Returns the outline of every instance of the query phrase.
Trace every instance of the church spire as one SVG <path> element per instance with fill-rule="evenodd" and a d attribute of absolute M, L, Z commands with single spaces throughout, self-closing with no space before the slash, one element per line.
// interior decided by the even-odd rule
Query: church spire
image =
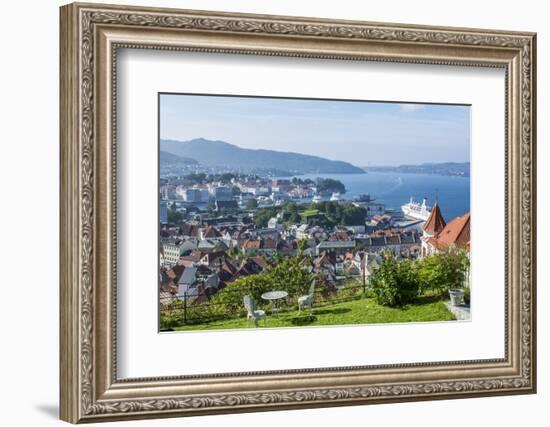
<path fill-rule="evenodd" d="M 428 218 L 424 224 L 423 227 L 424 232 L 431 235 L 436 235 L 445 227 L 446 223 L 441 213 L 438 203 L 434 204 L 434 205 Z"/>

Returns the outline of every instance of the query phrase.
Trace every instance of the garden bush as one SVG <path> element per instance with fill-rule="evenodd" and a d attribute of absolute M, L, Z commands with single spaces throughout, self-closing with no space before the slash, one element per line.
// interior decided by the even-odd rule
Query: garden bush
<path fill-rule="evenodd" d="M 392 307 L 399 306 L 403 306 L 412 302 L 419 296 L 420 289 L 417 269 L 412 261 L 408 260 L 396 260 L 391 254 L 385 254 L 382 264 L 376 270 L 370 282 L 377 303 L 383 305 Z"/>
<path fill-rule="evenodd" d="M 463 288 L 468 273 L 469 265 L 469 259 L 466 251 L 457 249 L 449 249 L 449 250 L 417 260 L 418 274 L 422 292 L 430 291 L 446 296 L 449 289 L 459 288 Z"/>

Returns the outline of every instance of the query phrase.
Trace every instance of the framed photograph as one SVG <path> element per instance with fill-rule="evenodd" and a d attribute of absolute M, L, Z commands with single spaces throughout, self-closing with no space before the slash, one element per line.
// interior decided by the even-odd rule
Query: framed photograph
<path fill-rule="evenodd" d="M 529 33 L 103 5 L 73 4 L 61 7 L 61 302 L 61 418 L 72 423 L 115 420 L 531 393 L 536 391 L 536 327 L 535 34 Z"/>

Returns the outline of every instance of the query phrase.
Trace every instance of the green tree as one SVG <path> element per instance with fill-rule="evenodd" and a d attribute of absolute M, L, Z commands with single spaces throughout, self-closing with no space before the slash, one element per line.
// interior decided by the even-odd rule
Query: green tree
<path fill-rule="evenodd" d="M 224 305 L 228 313 L 232 316 L 238 316 L 243 309 L 243 297 L 246 295 L 250 295 L 255 299 L 258 304 L 262 304 L 261 296 L 263 293 L 273 289 L 273 284 L 270 277 L 265 274 L 260 273 L 255 275 L 243 276 L 220 291 L 213 297 L 212 302 L 214 304 Z"/>
<path fill-rule="evenodd" d="M 370 282 L 377 302 L 382 305 L 394 307 L 399 306 L 401 307 L 412 302 L 418 297 L 420 290 L 418 273 L 413 261 L 409 260 L 398 260 L 390 253 L 385 253 L 382 264 L 377 268 Z"/>
<path fill-rule="evenodd" d="M 322 194 L 326 194 L 334 192 L 338 192 L 342 194 L 346 192 L 345 185 L 341 181 L 329 178 L 318 178 L 316 184 L 317 192 Z"/>
<path fill-rule="evenodd" d="M 231 182 L 231 180 L 235 178 L 235 175 L 231 173 L 224 173 L 220 175 L 219 180 L 223 183 L 227 184 Z"/>
<path fill-rule="evenodd" d="M 181 222 L 183 219 L 183 214 L 174 209 L 169 208 L 167 212 L 167 218 L 169 223 L 174 224 Z"/>
<path fill-rule="evenodd" d="M 254 218 L 254 222 L 257 227 L 261 228 L 266 227 L 268 222 L 270 218 L 274 217 L 277 213 L 278 212 L 278 208 L 274 207 L 266 207 L 268 208 L 264 208 L 258 209 L 255 213 Z"/>
<path fill-rule="evenodd" d="M 298 242 L 298 249 L 300 253 L 300 254 L 309 247 L 309 244 L 308 239 L 307 239 L 303 238 L 305 239 L 300 239 Z"/>
<path fill-rule="evenodd" d="M 226 311 L 232 315 L 237 316 L 243 310 L 243 297 L 250 294 L 256 301 L 258 305 L 267 305 L 267 302 L 261 299 L 261 295 L 267 291 L 278 290 L 287 291 L 290 297 L 305 294 L 309 288 L 313 277 L 306 269 L 302 268 L 301 261 L 302 257 L 289 257 L 282 259 L 279 257 L 275 256 L 276 265 L 258 274 L 241 277 L 217 293 L 213 298 L 212 303 L 225 306 Z"/>
<path fill-rule="evenodd" d="M 205 209 L 208 213 L 212 214 L 215 210 L 215 205 L 213 203 L 209 202 L 205 207 Z"/>
<path fill-rule="evenodd" d="M 273 284 L 275 289 L 283 290 L 288 292 L 289 296 L 293 296 L 306 293 L 312 281 L 313 277 L 306 269 L 302 268 L 301 262 L 302 257 L 297 256 L 295 257 L 287 257 L 279 261 L 275 266 L 264 273 L 268 276 Z"/>
<path fill-rule="evenodd" d="M 299 212 L 299 209 L 296 203 L 294 203 L 290 202 L 285 205 L 284 209 L 288 216 L 287 221 L 287 222 L 291 224 L 295 224 L 300 223 L 301 219 Z"/>
<path fill-rule="evenodd" d="M 187 181 L 193 184 L 201 184 L 205 182 L 207 177 L 208 176 L 204 173 L 191 173 L 193 174 L 189 174 L 184 177 Z"/>
<path fill-rule="evenodd" d="M 449 289 L 463 287 L 468 273 L 470 263 L 469 262 L 468 252 L 461 249 L 451 248 L 446 251 L 425 257 L 417 261 L 418 267 L 418 273 L 422 291 L 431 291 L 442 294 L 446 294 Z"/>
<path fill-rule="evenodd" d="M 342 225 L 349 225 L 347 226 L 356 225 L 364 225 L 367 215 L 366 209 L 359 207 L 354 206 L 350 204 L 345 204 L 342 208 L 338 222 Z"/>
<path fill-rule="evenodd" d="M 253 210 L 251 209 L 255 209 L 258 207 L 258 203 L 256 199 L 255 198 L 251 198 L 246 201 L 246 209 Z"/>

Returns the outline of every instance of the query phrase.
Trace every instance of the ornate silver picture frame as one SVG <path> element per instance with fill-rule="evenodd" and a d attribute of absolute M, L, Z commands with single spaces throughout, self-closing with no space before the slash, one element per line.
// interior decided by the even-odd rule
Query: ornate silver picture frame
<path fill-rule="evenodd" d="M 61 7 L 60 122 L 61 147 L 60 264 L 60 417 L 71 423 L 273 410 L 529 393 L 536 392 L 536 113 L 536 35 L 531 33 L 315 19 L 77 3 Z M 504 358 L 462 361 L 348 366 L 199 375 L 122 379 L 117 376 L 117 215 L 116 202 L 117 52 L 121 49 L 142 49 L 326 59 L 501 68 L 506 76 L 502 95 L 505 99 L 505 208 L 504 251 L 505 334 Z"/>

